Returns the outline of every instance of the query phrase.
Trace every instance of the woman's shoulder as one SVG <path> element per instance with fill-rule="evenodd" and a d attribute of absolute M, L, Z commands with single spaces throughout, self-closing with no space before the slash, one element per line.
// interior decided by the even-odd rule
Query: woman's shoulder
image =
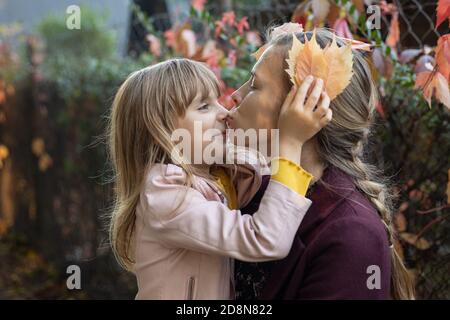
<path fill-rule="evenodd" d="M 376 235 L 385 239 L 386 233 L 384 225 L 378 212 L 373 203 L 362 194 L 356 187 L 354 190 L 347 195 L 333 211 L 328 218 L 329 218 L 328 225 L 336 227 L 337 225 L 342 233 L 346 232 L 351 233 L 357 230 L 365 231 L 359 234 L 361 237 L 372 235 Z"/>
<path fill-rule="evenodd" d="M 343 200 L 330 214 L 319 229 L 314 240 L 311 242 L 318 251 L 325 249 L 336 248 L 342 248 L 342 252 L 344 256 L 352 256 L 365 257 L 369 259 L 375 255 L 380 258 L 388 256 L 389 243 L 387 231 L 380 217 L 375 209 L 369 201 L 365 201 L 357 195 L 353 195 Z"/>
<path fill-rule="evenodd" d="M 335 268 L 348 270 L 345 276 L 351 274 L 355 277 L 359 273 L 362 277 L 367 276 L 365 272 L 368 266 L 373 265 L 377 265 L 383 270 L 389 270 L 390 262 L 390 251 L 388 237 L 387 233 L 379 217 L 373 216 L 370 210 L 357 210 L 358 206 L 356 206 L 349 201 L 343 201 L 320 227 L 318 227 L 314 235 L 307 242 L 307 252 L 305 256 L 307 260 L 313 261 L 327 265 L 327 268 Z"/>
<path fill-rule="evenodd" d="M 362 244 L 370 242 L 380 244 L 388 244 L 388 239 L 385 227 L 377 210 L 371 201 L 357 189 L 351 178 L 347 175 L 339 170 L 333 169 L 333 171 L 329 172 L 327 180 L 331 184 L 331 188 L 321 188 L 315 198 L 319 197 L 317 201 L 326 203 L 319 206 L 319 211 L 328 211 L 324 216 L 319 228 L 316 233 L 320 233 L 320 238 L 331 240 L 336 236 L 343 240 L 360 241 Z M 324 212 L 318 212 L 319 216 Z"/>
<path fill-rule="evenodd" d="M 369 201 L 365 201 L 363 197 L 356 196 L 355 198 L 348 198 L 344 200 L 340 206 L 335 209 L 330 225 L 339 227 L 342 232 L 347 232 L 351 233 L 356 230 L 360 230 L 366 233 L 374 236 L 378 236 L 382 238 L 386 238 L 386 231 L 381 219 L 377 211 Z M 363 238 L 365 233 L 360 233 Z"/>

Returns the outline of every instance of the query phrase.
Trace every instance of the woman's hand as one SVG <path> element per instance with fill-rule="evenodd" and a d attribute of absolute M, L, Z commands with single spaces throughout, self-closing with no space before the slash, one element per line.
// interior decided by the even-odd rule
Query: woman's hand
<path fill-rule="evenodd" d="M 298 88 L 293 87 L 287 96 L 281 108 L 278 124 L 280 141 L 280 156 L 288 158 L 296 163 L 300 164 L 301 149 L 304 143 L 310 139 L 332 120 L 332 110 L 329 108 L 330 104 L 330 99 L 327 94 L 323 90 L 323 79 L 316 78 L 312 88 L 314 77 L 308 76 Z M 310 92 L 309 97 L 306 96 Z"/>

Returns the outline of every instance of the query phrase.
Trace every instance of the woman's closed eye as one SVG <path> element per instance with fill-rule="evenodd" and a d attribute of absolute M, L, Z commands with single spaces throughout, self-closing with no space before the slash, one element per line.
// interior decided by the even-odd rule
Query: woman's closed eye
<path fill-rule="evenodd" d="M 255 82 L 255 77 L 254 76 L 250 79 L 250 83 L 249 86 L 251 90 L 255 90 L 256 89 Z"/>

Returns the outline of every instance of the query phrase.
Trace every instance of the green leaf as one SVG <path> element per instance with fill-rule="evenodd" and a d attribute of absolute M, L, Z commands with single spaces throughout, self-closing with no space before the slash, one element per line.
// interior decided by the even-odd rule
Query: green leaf
<path fill-rule="evenodd" d="M 350 6 L 349 13 L 351 15 L 353 15 L 356 9 L 356 8 L 353 4 Z"/>

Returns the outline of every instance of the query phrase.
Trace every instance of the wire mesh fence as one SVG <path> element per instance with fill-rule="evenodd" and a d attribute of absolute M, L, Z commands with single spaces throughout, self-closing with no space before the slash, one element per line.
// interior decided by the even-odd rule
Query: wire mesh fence
<path fill-rule="evenodd" d="M 434 28 L 436 16 L 436 1 L 396 0 L 391 3 L 394 3 L 398 9 L 400 27 L 401 31 L 400 42 L 408 47 L 421 47 L 426 44 L 430 45 L 436 42 L 441 33 Z M 231 9 L 241 12 L 249 17 L 250 25 L 261 31 L 265 29 L 269 23 L 283 21 L 289 21 L 294 10 L 300 5 L 310 1 L 299 1 L 277 0 L 275 1 L 267 1 L 261 6 L 250 5 L 243 2 L 238 3 Z M 390 22 L 389 16 L 381 15 L 381 32 L 385 35 L 388 33 Z M 373 5 L 380 5 L 383 1 L 365 1 L 366 4 Z M 332 2 L 339 3 L 339 1 L 330 1 Z"/>
<path fill-rule="evenodd" d="M 399 20 L 400 32 L 400 44 L 406 48 L 421 48 L 426 45 L 435 45 L 438 37 L 448 32 L 448 25 L 442 24 L 439 29 L 435 30 L 436 12 L 437 1 L 429 0 L 417 1 L 419 0 L 394 0 L 388 3 L 393 3 L 397 7 Z M 303 1 L 293 0 L 265 0 L 231 1 L 222 0 L 208 3 L 207 7 L 211 12 L 217 16 L 226 11 L 234 10 L 238 15 L 247 16 L 251 28 L 257 30 L 263 35 L 269 26 L 278 24 L 290 21 L 293 13 L 300 5 L 304 5 L 312 2 L 315 0 L 307 0 Z M 156 12 L 147 11 L 156 30 L 165 30 L 171 27 L 176 21 L 168 14 L 167 9 Z M 139 21 L 134 16 L 131 27 L 131 41 L 136 40 L 145 36 L 145 31 Z M 380 30 L 383 36 L 388 35 L 390 24 L 390 17 L 386 15 L 381 15 L 381 21 Z M 381 6 L 387 1 L 374 0 L 356 1 L 352 3 L 365 3 L 365 10 L 370 6 Z M 341 0 L 328 0 L 330 4 L 342 5 Z M 134 1 L 138 4 L 141 1 Z"/>

